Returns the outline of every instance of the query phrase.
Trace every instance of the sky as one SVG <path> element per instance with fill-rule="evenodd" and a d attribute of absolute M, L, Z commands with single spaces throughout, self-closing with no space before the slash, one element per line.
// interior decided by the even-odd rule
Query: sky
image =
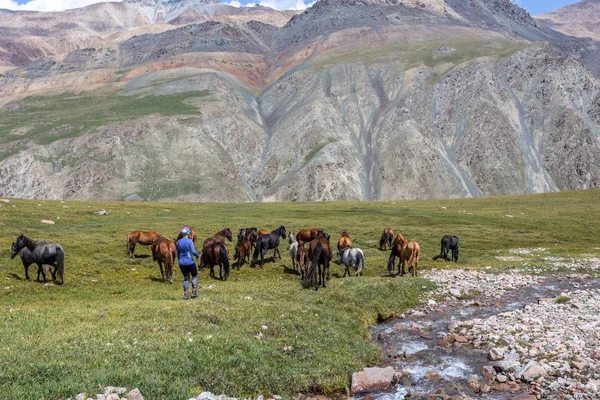
<path fill-rule="evenodd" d="M 63 10 L 73 8 L 83 7 L 93 3 L 99 2 L 99 0 L 0 0 L 0 8 L 16 10 L 55 11 Z M 277 9 L 303 9 L 314 2 L 314 0 L 220 0 L 226 3 L 236 6 L 259 3 L 266 6 Z M 575 0 L 511 0 L 530 12 L 530 14 L 535 15 L 555 10 L 575 2 Z"/>

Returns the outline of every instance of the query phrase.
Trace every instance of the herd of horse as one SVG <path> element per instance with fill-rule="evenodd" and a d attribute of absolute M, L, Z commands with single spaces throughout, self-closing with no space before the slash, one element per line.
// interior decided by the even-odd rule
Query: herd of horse
<path fill-rule="evenodd" d="M 252 267 L 258 265 L 262 268 L 268 251 L 273 250 L 273 261 L 281 257 L 279 250 L 280 240 L 287 237 L 290 247 L 289 252 L 292 262 L 292 267 L 300 274 L 303 287 L 325 288 L 330 276 L 330 263 L 333 258 L 329 235 L 321 229 L 306 229 L 287 233 L 283 225 L 271 232 L 253 227 L 239 229 L 234 256 L 238 272 L 245 261 Z M 11 247 L 11 259 L 15 258 L 17 254 L 21 257 L 25 271 L 26 279 L 29 279 L 28 268 L 35 263 L 38 267 L 38 282 L 41 274 L 46 282 L 45 266 L 49 266 L 54 280 L 60 277 L 60 284 L 64 283 L 64 250 L 60 244 L 33 240 L 21 233 Z M 150 245 L 153 259 L 158 263 L 163 281 L 173 283 L 173 268 L 177 257 L 176 244 L 183 236 L 182 232 L 172 240 L 154 229 L 150 231 L 133 231 L 127 236 L 126 257 L 135 258 L 135 245 Z M 378 249 L 385 251 L 388 247 L 391 251 L 388 261 L 388 271 L 392 276 L 406 274 L 406 267 L 412 276 L 418 276 L 418 265 L 421 254 L 418 242 L 406 240 L 402 234 L 395 234 L 390 227 L 383 230 Z M 227 242 L 232 242 L 233 236 L 231 229 L 226 228 L 203 240 L 199 268 L 210 268 L 210 276 L 215 277 L 214 267 L 219 266 L 219 279 L 226 281 L 229 276 L 231 266 L 228 253 Z M 337 243 L 337 262 L 345 267 L 344 276 L 361 276 L 365 266 L 364 252 L 359 248 L 355 248 L 348 232 L 343 231 Z M 457 236 L 444 236 L 441 241 L 440 254 L 433 258 L 434 261 L 441 258 L 449 262 L 448 253 L 452 252 L 452 260 L 458 263 L 459 243 Z M 196 231 L 192 228 L 189 237 L 195 244 L 198 238 Z M 395 258 L 399 258 L 397 274 L 395 272 Z"/>

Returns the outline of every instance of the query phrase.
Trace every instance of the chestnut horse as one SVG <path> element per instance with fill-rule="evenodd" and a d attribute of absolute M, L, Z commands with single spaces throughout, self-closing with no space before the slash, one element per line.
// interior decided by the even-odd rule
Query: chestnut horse
<path fill-rule="evenodd" d="M 343 249 L 347 248 L 351 248 L 353 247 L 352 242 L 347 231 L 342 232 L 342 233 L 337 245 L 338 255 L 342 252 Z"/>
<path fill-rule="evenodd" d="M 263 229 L 259 229 L 258 228 L 257 233 L 259 237 L 263 235 L 269 234 L 269 232 L 267 230 Z"/>
<path fill-rule="evenodd" d="M 166 283 L 167 279 L 172 285 L 173 281 L 173 275 L 174 261 L 177 256 L 176 244 L 171 240 L 163 236 L 159 236 L 152 244 L 151 251 L 152 249 L 153 258 L 158 264 L 160 268 L 162 281 Z M 164 271 L 163 268 L 163 263 L 164 265 Z"/>
<path fill-rule="evenodd" d="M 234 259 L 238 261 L 238 272 L 243 262 L 243 261 L 250 262 L 251 242 L 248 240 L 244 239 L 237 242 L 236 247 Z"/>
<path fill-rule="evenodd" d="M 392 248 L 392 242 L 394 235 L 394 231 L 390 228 L 385 228 L 382 234 L 379 244 L 379 248 L 380 250 L 384 250 L 388 247 Z"/>
<path fill-rule="evenodd" d="M 305 242 L 306 243 L 308 243 L 317 238 L 319 234 L 319 232 L 323 231 L 316 228 L 311 228 L 313 229 L 307 229 L 299 230 L 296 234 L 296 239 L 300 241 L 301 240 Z"/>
<path fill-rule="evenodd" d="M 128 234 L 127 243 L 127 257 L 135 258 L 134 252 L 136 244 L 147 245 L 152 245 L 155 240 L 162 235 L 157 230 L 152 230 L 150 231 L 134 231 Z"/>
<path fill-rule="evenodd" d="M 222 243 L 214 243 L 206 247 L 205 247 L 201 255 L 201 261 L 203 265 L 210 267 L 210 276 L 215 278 L 214 266 L 219 265 L 220 269 L 220 279 L 226 281 L 229 276 L 230 269 L 230 265 L 227 250 L 227 246 Z"/>
<path fill-rule="evenodd" d="M 318 285 L 322 285 L 323 288 L 327 287 L 325 283 L 329 276 L 329 264 L 332 258 L 332 254 L 329 241 L 322 232 L 321 232 L 317 238 L 310 243 L 309 249 L 309 257 L 311 264 L 310 268 L 307 273 L 306 277 L 303 281 L 303 286 L 306 288 L 311 287 L 315 287 L 315 290 L 318 290 Z M 317 267 L 318 269 L 318 282 L 317 279 Z"/>
<path fill-rule="evenodd" d="M 405 264 L 408 264 L 409 272 L 412 272 L 412 276 L 418 276 L 418 262 L 421 254 L 420 247 L 417 242 L 406 240 L 400 233 L 396 237 L 398 238 L 399 244 L 392 247 L 392 251 L 388 263 L 388 270 L 393 276 L 395 258 L 397 255 L 400 259 L 398 266 L 398 275 L 406 275 Z"/>
<path fill-rule="evenodd" d="M 197 235 L 196 231 L 192 228 L 190 228 L 191 234 L 190 232 L 189 238 L 193 241 L 194 245 L 197 239 Z M 178 235 L 174 241 L 176 245 L 178 241 L 184 237 L 184 234 L 180 231 Z"/>

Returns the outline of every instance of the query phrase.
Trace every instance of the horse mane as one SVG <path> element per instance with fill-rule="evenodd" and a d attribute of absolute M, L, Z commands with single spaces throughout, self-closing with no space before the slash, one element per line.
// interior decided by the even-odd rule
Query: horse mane
<path fill-rule="evenodd" d="M 401 247 L 407 246 L 405 245 L 409 242 L 399 233 L 398 232 L 395 239 L 398 239 L 398 245 L 399 243 Z"/>

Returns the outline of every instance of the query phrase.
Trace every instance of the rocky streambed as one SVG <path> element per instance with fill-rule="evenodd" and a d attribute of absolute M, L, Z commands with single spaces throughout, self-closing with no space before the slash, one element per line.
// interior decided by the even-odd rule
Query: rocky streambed
<path fill-rule="evenodd" d="M 599 399 L 600 385 L 600 280 L 584 273 L 573 273 L 548 277 L 532 275 L 519 271 L 508 274 L 494 274 L 483 271 L 434 270 L 427 273 L 426 277 L 438 283 L 440 288 L 426 303 L 424 307 L 378 325 L 372 328 L 373 339 L 382 349 L 385 358 L 381 369 L 369 369 L 353 375 L 352 393 L 359 399 L 391 400 L 408 398 L 447 399 Z"/>

